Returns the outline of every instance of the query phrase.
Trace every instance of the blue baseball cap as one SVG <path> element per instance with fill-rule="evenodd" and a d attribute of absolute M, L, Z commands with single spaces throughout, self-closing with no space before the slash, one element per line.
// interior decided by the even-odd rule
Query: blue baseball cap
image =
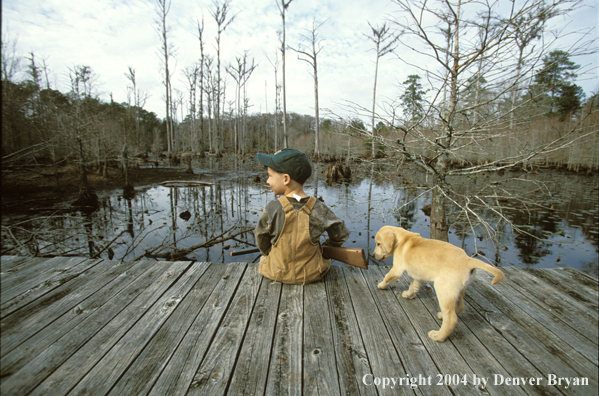
<path fill-rule="evenodd" d="M 258 161 L 264 165 L 280 173 L 288 174 L 295 181 L 303 185 L 307 179 L 312 175 L 312 167 L 305 153 L 291 148 L 286 148 L 276 152 L 274 155 L 268 155 L 260 153 L 257 154 Z"/>

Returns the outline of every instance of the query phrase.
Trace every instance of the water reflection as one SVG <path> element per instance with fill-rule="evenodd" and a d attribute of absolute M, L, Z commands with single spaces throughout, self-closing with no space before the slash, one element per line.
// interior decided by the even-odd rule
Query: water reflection
<path fill-rule="evenodd" d="M 30 219 L 3 216 L 3 225 L 12 225 L 13 232 L 20 235 L 20 240 L 32 239 L 36 242 L 21 246 L 23 253 L 94 256 L 133 259 L 170 250 L 189 248 L 215 238 L 222 239 L 228 235 L 253 227 L 265 205 L 275 197 L 266 184 L 254 181 L 258 174 L 264 181 L 267 173 L 253 161 L 234 156 L 231 160 L 208 159 L 195 169 L 200 178 L 214 184 L 205 186 L 169 187 L 159 185 L 137 188 L 134 196 L 125 198 L 120 190 L 100 197 L 100 209 L 92 213 L 69 212 L 59 215 L 38 216 Z M 491 176 L 453 181 L 457 193 L 470 196 L 493 197 L 499 202 L 495 209 L 476 207 L 476 213 L 480 214 L 483 222 L 454 206 L 450 213 L 450 242 L 465 249 L 468 254 L 479 254 L 482 259 L 505 266 L 510 265 L 543 267 L 568 266 L 597 274 L 598 218 L 597 180 L 572 174 L 548 172 L 541 175 Z M 421 209 L 431 201 L 425 175 L 406 174 L 400 179 L 374 165 L 365 167 L 353 164 L 353 183 L 327 186 L 321 178 L 322 166 L 316 163 L 314 175 L 305 186 L 307 193 L 320 197 L 337 215 L 345 220 L 351 236 L 345 246 L 363 247 L 371 254 L 374 235 L 382 225 L 401 226 L 429 238 L 429 218 Z M 252 261 L 255 255 L 230 258 L 229 251 L 253 247 L 254 239 L 250 231 L 217 244 L 196 249 L 185 257 L 192 260 L 217 262 Z M 508 195 L 507 191 L 528 195 L 532 204 L 525 206 Z M 3 227 L 3 246 L 11 242 Z M 516 224 L 521 232 L 514 232 L 506 221 Z M 552 182 L 540 191 L 538 187 L 541 181 Z M 488 238 L 487 230 L 492 230 L 495 238 Z M 459 202 L 465 207 L 473 203 Z"/>
<path fill-rule="evenodd" d="M 369 253 L 371 253 L 371 247 L 370 243 L 371 239 L 371 229 L 370 227 L 372 206 L 371 208 L 372 200 L 372 190 L 374 179 L 374 163 L 371 165 L 369 183 L 367 205 L 367 227 L 366 250 L 368 254 L 367 258 L 372 260 L 373 256 Z M 375 235 L 377 230 L 374 230 Z"/>
<path fill-rule="evenodd" d="M 419 197 L 416 193 L 419 190 L 409 187 L 404 189 L 401 193 L 396 194 L 396 198 L 394 216 L 396 221 L 396 225 L 405 229 L 412 229 L 416 222 L 415 216 L 417 207 L 416 202 Z"/>

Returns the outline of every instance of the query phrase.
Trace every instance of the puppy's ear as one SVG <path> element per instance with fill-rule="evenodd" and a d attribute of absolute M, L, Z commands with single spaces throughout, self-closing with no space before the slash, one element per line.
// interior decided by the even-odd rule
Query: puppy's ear
<path fill-rule="evenodd" d="M 385 231 L 381 236 L 381 244 L 387 253 L 391 253 L 393 250 L 395 246 L 396 240 L 395 233 L 391 231 Z"/>

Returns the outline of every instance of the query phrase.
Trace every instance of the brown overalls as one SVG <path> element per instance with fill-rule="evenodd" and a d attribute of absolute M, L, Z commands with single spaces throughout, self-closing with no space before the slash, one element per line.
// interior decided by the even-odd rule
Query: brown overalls
<path fill-rule="evenodd" d="M 287 198 L 283 196 L 278 199 L 285 213 L 285 218 L 283 230 L 267 256 L 262 256 L 259 265 L 259 272 L 264 276 L 275 281 L 291 284 L 305 284 L 317 281 L 324 277 L 330 268 L 331 260 L 323 258 L 320 243 L 312 243 L 309 232 L 309 215 L 316 201 L 313 196 L 297 213 Z"/>

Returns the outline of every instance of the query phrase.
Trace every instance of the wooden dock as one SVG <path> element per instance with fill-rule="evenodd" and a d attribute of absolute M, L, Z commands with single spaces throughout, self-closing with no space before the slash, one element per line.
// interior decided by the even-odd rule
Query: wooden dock
<path fill-rule="evenodd" d="M 492 287 L 489 275 L 480 271 L 468 289 L 466 307 L 452 336 L 444 343 L 431 342 L 426 333 L 439 327 L 437 302 L 432 289 L 424 286 L 416 300 L 405 300 L 400 296 L 410 280 L 405 276 L 384 292 L 375 287 L 389 268 L 373 266 L 367 271 L 335 265 L 323 281 L 304 286 L 282 285 L 260 277 L 256 264 L 219 264 L 151 261 L 125 262 L 79 258 L 30 258 L 7 256 L 1 257 L 1 395 L 219 395 L 277 395 L 282 394 L 309 395 L 597 395 L 598 389 L 598 278 L 572 269 L 537 269 L 503 268 L 507 279 Z"/>

